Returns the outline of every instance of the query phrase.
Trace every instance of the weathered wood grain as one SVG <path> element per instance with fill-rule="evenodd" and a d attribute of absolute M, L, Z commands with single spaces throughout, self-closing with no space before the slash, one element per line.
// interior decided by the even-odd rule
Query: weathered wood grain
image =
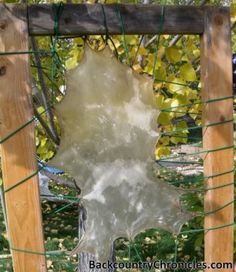
<path fill-rule="evenodd" d="M 200 7 L 186 6 L 165 6 L 165 13 L 163 26 L 161 32 L 160 29 L 160 18 L 162 10 L 162 6 L 152 5 L 144 5 L 113 4 L 109 5 L 104 5 L 104 8 L 109 34 L 122 34 L 121 22 L 117 12 L 120 12 L 124 22 L 125 34 L 156 34 L 160 32 L 164 34 L 199 34 L 203 33 L 204 24 L 203 23 L 204 8 Z M 62 35 L 76 35 L 99 34 L 105 34 L 106 30 L 102 8 L 101 4 L 66 4 L 61 7 L 62 11 L 59 21 L 59 33 Z M 29 35 L 53 35 L 54 33 L 55 19 L 54 21 L 56 9 L 51 5 L 32 5 L 28 7 L 29 29 Z"/>
<path fill-rule="evenodd" d="M 233 147 L 233 122 L 224 122 L 233 120 L 233 98 L 209 103 L 203 105 L 203 121 L 205 125 L 223 122 L 224 123 L 203 128 L 203 147 L 205 151 L 209 150 L 204 159 L 204 173 L 206 177 L 215 177 L 205 179 L 205 187 L 210 188 L 232 183 L 232 185 L 207 191 L 205 195 L 205 213 L 213 212 L 205 216 L 205 229 L 209 229 L 231 224 L 234 222 L 234 207 L 233 203 L 234 197 L 234 185 L 233 187 L 234 176 L 232 171 L 234 168 Z M 206 13 L 205 22 L 205 28 L 204 33 L 201 39 L 201 65 L 202 83 L 203 87 L 202 92 L 202 99 L 205 101 L 232 96 L 232 73 L 230 28 L 229 11 L 227 8 L 212 8 Z M 205 231 L 205 261 L 209 264 L 215 262 L 229 262 L 233 263 L 233 226 L 223 227 L 223 228 Z M 216 269 L 217 271 L 228 272 L 234 271 L 231 267 L 223 269 Z M 204 270 L 211 272 L 216 271 L 212 268 Z M 223 147 L 227 148 L 223 150 L 212 151 Z M 217 175 L 222 173 L 226 174 Z"/>
<path fill-rule="evenodd" d="M 45 272 L 46 268 L 45 255 L 33 254 L 33 252 L 44 254 L 44 243 L 42 227 L 41 210 L 37 174 L 20 185 L 5 193 L 5 197 L 9 232 L 8 234 L 10 239 L 13 259 L 14 272 Z M 30 95 L 31 89 L 29 67 L 29 55 L 7 55 L 5 56 L 0 56 L 0 138 L 3 139 L 32 118 L 32 108 Z M 5 141 L 1 146 L 1 160 L 2 164 L 4 188 L 5 190 L 36 172 L 37 167 L 33 124 L 27 126 Z M 23 7 L 13 11 L 10 6 L 0 5 L 0 52 L 19 51 L 28 51 L 28 33 L 26 19 L 26 9 Z"/>

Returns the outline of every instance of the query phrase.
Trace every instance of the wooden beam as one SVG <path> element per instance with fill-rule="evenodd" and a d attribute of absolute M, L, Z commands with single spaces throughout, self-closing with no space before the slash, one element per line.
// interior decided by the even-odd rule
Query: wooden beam
<path fill-rule="evenodd" d="M 161 32 L 162 34 L 199 34 L 203 33 L 204 24 L 203 23 L 204 7 L 182 6 L 165 6 L 165 14 L 163 26 L 161 31 L 160 22 L 161 22 L 160 18 L 162 10 L 162 6 L 152 5 L 137 5 L 113 4 L 111 5 L 104 5 L 104 10 L 109 34 L 122 34 L 120 19 L 118 15 L 118 11 L 119 9 L 123 19 L 125 32 L 127 34 L 156 34 Z M 104 17 L 101 4 L 64 4 L 61 8 L 61 15 L 59 19 L 59 33 L 62 35 L 76 35 L 99 34 L 106 34 L 106 29 L 104 23 Z M 31 5 L 28 7 L 29 29 L 29 35 L 54 35 L 55 19 L 56 8 L 51 5 Z"/>
<path fill-rule="evenodd" d="M 220 124 L 203 128 L 203 146 L 205 151 L 209 150 L 204 159 L 204 173 L 207 178 L 205 180 L 205 187 L 209 188 L 231 183 L 231 185 L 207 191 L 205 195 L 205 213 L 220 209 L 216 212 L 206 215 L 205 220 L 205 229 L 209 229 L 231 224 L 234 222 L 234 207 L 233 203 L 234 197 L 234 188 L 233 184 L 234 180 L 233 172 L 234 166 L 233 147 L 233 122 L 229 121 L 233 119 L 233 98 L 229 98 L 219 101 L 203 104 L 203 122 L 206 126 L 213 123 L 224 122 Z M 205 29 L 201 39 L 201 58 L 202 90 L 202 99 L 205 101 L 232 96 L 232 62 L 229 10 L 228 8 L 224 8 L 210 7 L 205 14 Z M 233 225 L 213 230 L 205 231 L 205 261 L 209 264 L 215 262 L 229 262 L 233 265 Z M 205 270 L 210 271 L 233 272 L 232 268 L 218 269 L 214 270 L 213 267 Z M 226 149 L 215 151 L 209 151 L 224 148 Z"/>
<path fill-rule="evenodd" d="M 5 193 L 8 224 L 13 260 L 14 271 L 17 272 L 29 271 L 42 272 L 46 271 L 45 255 L 34 254 L 33 252 L 44 254 L 44 243 L 42 227 L 41 210 L 38 181 L 37 174 L 15 188 L 14 188 Z M 5 56 L 0 56 L 0 137 L 2 139 L 24 124 L 32 118 L 31 92 L 31 88 L 29 68 L 29 55 L 7 55 Z M 34 130 L 33 124 L 30 124 L 2 143 L 1 149 L 3 177 L 5 190 L 36 172 L 37 169 Z M 12 10 L 10 6 L 0 4 L 0 52 L 19 51 L 28 51 L 28 35 L 26 19 L 26 8 L 23 7 Z"/>

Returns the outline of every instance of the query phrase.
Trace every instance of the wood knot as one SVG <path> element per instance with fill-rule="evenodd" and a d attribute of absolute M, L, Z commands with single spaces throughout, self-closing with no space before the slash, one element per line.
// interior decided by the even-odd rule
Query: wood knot
<path fill-rule="evenodd" d="M 215 24 L 220 26 L 221 25 L 223 24 L 223 16 L 219 15 L 216 15 L 214 19 Z"/>
<path fill-rule="evenodd" d="M 7 26 L 7 23 L 4 21 L 0 21 L 0 30 L 5 30 Z"/>
<path fill-rule="evenodd" d="M 6 70 L 7 70 L 6 66 L 0 66 L 0 76 L 2 76 L 6 74 Z"/>
<path fill-rule="evenodd" d="M 67 16 L 64 20 L 65 24 L 70 24 L 72 22 L 72 18 L 68 17 Z"/>
<path fill-rule="evenodd" d="M 224 116 L 222 114 L 220 117 L 220 122 L 224 122 L 226 120 Z"/>

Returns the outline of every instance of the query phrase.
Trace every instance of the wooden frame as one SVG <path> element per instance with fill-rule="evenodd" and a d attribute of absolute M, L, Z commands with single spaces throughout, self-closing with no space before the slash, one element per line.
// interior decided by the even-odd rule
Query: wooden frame
<path fill-rule="evenodd" d="M 199 34 L 201 38 L 201 68 L 204 130 L 203 128 L 203 145 L 206 152 L 204 163 L 205 184 L 206 188 L 219 186 L 217 189 L 207 191 L 205 195 L 205 212 L 218 210 L 205 216 L 205 259 L 206 263 L 219 262 L 228 262 L 233 263 L 233 201 L 234 197 L 233 174 L 233 122 L 232 75 L 230 35 L 229 9 L 221 7 L 198 7 L 166 6 L 164 25 L 160 28 L 160 16 L 162 7 L 151 5 L 105 5 L 104 8 L 109 34 L 121 34 L 121 27 L 116 15 L 118 9 L 122 15 L 126 34 Z M 27 54 L 15 55 L 0 56 L 0 133 L 1 139 L 32 118 L 32 109 L 29 97 L 30 89 L 29 59 Z M 26 182 L 6 193 L 6 201 L 9 230 L 12 248 L 29 250 L 44 253 L 44 244 L 42 232 L 39 192 L 36 175 Z M 53 35 L 55 31 L 54 12 L 56 8 L 51 5 L 32 5 L 28 7 L 23 5 L 10 5 L 0 4 L 0 52 L 21 51 L 28 51 L 28 35 Z M 2 144 L 2 165 L 4 180 L 4 187 L 8 188 L 20 180 L 27 177 L 36 171 L 37 166 L 35 157 L 34 130 L 32 124 L 21 130 Z M 58 32 L 63 35 L 106 34 L 101 4 L 91 5 L 82 4 L 74 5 L 64 5 L 60 18 Z M 14 267 L 14 271 L 46 271 L 45 256 L 12 250 Z M 233 271 L 228 268 L 219 271 Z M 206 271 L 214 271 L 209 267 Z M 224 224 L 229 226 L 221 228 Z"/>

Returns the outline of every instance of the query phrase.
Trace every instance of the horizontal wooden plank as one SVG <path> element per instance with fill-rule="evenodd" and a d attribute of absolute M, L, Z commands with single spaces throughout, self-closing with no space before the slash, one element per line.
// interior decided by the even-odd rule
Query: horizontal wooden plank
<path fill-rule="evenodd" d="M 39 5 L 35 5 L 28 6 L 29 32 L 30 35 L 51 35 L 55 34 L 55 17 L 56 13 L 60 14 L 58 31 L 62 35 L 75 35 L 98 34 L 106 34 L 106 28 L 104 22 L 104 16 L 101 4 L 65 4 L 59 8 L 52 5 L 47 5 L 43 4 Z M 126 34 L 153 34 L 160 33 L 160 25 L 161 21 L 160 18 L 162 11 L 162 7 L 155 5 L 112 4 L 110 5 L 104 5 L 104 10 L 109 34 L 121 34 L 122 32 L 121 22 L 119 12 L 120 11 L 124 24 L 124 29 Z M 202 34 L 204 27 L 204 13 L 205 7 L 181 6 L 165 6 L 165 13 L 163 26 L 161 32 L 163 34 Z"/>

